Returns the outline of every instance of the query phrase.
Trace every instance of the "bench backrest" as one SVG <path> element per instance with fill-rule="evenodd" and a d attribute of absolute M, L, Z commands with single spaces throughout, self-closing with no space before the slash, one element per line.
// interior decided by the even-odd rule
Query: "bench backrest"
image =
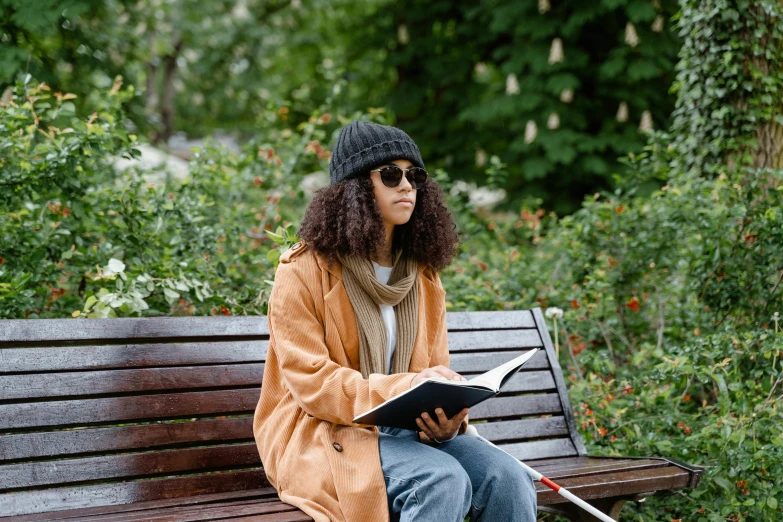
<path fill-rule="evenodd" d="M 258 398 L 268 341 L 267 318 L 218 316 L 103 319 L 0 320 L 0 516 L 135 502 L 198 494 L 254 489 L 268 486 L 252 436 L 252 415 Z M 451 312 L 447 314 L 452 369 L 469 376 L 486 371 L 531 347 L 545 348 L 506 384 L 502 394 L 471 409 L 471 420 L 489 422 L 477 424 L 478 431 L 522 460 L 586 454 L 576 432 L 563 378 L 539 308 L 531 311 L 477 312 Z"/>

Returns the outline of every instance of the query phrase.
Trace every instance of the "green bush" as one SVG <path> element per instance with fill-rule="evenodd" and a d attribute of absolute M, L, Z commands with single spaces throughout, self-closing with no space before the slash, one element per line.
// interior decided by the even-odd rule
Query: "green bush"
<path fill-rule="evenodd" d="M 32 85 L 29 80 L 16 86 L 13 99 L 0 112 L 0 202 L 4 211 L 0 213 L 0 318 L 62 317 L 67 316 L 109 317 L 141 315 L 264 314 L 278 251 L 266 232 L 300 219 L 305 197 L 300 185 L 304 174 L 324 167 L 328 154 L 318 143 L 327 137 L 329 114 L 317 114 L 297 129 L 267 128 L 235 154 L 213 142 L 194 152 L 187 179 L 149 182 L 149 173 L 134 168 L 120 172 L 113 166 L 118 156 L 136 157 L 135 138 L 125 127 L 122 106 L 133 94 L 133 88 L 122 89 L 120 81 L 99 99 L 102 109 L 86 119 L 75 118 L 69 94 L 51 93 L 46 85 Z"/>

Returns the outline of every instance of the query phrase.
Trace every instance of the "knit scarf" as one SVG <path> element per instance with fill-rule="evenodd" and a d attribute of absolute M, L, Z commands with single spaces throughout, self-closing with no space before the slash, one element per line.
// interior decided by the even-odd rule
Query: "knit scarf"
<path fill-rule="evenodd" d="M 402 251 L 398 250 L 395 254 L 393 268 L 387 285 L 377 280 L 371 260 L 358 255 L 336 256 L 342 264 L 343 283 L 355 313 L 358 326 L 360 370 L 365 380 L 372 373 L 386 374 L 386 351 L 387 338 L 379 304 L 393 305 L 396 318 L 397 334 L 396 347 L 394 351 L 391 370 L 393 374 L 407 372 L 410 364 L 418 324 L 418 262 L 414 259 L 402 256 Z"/>

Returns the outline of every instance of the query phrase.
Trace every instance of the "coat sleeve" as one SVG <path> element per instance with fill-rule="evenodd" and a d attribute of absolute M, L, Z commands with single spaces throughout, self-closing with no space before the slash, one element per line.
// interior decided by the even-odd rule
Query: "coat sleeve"
<path fill-rule="evenodd" d="M 298 263 L 280 263 L 275 276 L 275 282 L 269 301 L 268 317 L 270 336 L 274 341 L 283 380 L 298 404 L 305 412 L 317 418 L 343 425 L 362 426 L 353 422 L 353 418 L 410 388 L 415 373 L 401 373 L 392 375 L 372 374 L 366 380 L 357 370 L 339 365 L 330 358 L 324 337 L 324 327 L 317 315 L 314 298 Z"/>
<path fill-rule="evenodd" d="M 441 365 L 446 367 L 450 367 L 450 357 L 448 343 L 448 329 L 446 317 L 445 294 L 444 297 L 444 303 L 442 309 L 443 311 L 439 320 L 440 327 L 437 335 L 430 362 L 430 367 Z M 461 434 L 465 433 L 469 422 L 469 413 L 463 421 L 460 426 L 458 433 Z M 436 271 L 435 276 L 435 280 L 439 288 L 443 289 L 442 283 L 439 276 Z"/>

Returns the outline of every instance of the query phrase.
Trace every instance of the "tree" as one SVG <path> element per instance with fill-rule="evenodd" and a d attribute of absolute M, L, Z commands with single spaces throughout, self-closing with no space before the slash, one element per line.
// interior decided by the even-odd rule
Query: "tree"
<path fill-rule="evenodd" d="M 547 207 L 563 211 L 573 210 L 584 194 L 610 185 L 610 174 L 621 169 L 615 158 L 640 151 L 645 139 L 639 128 L 666 126 L 674 101 L 666 91 L 673 80 L 674 62 L 680 41 L 670 30 L 669 18 L 677 11 L 674 1 L 618 0 L 598 2 L 524 2 L 496 0 L 482 2 L 405 0 L 381 5 L 352 28 L 354 43 L 349 67 L 358 68 L 366 58 L 365 49 L 374 47 L 383 51 L 378 76 L 366 79 L 398 117 L 397 123 L 410 132 L 432 163 L 446 165 L 456 178 L 481 178 L 488 157 L 496 153 L 509 167 L 508 189 L 515 205 L 525 196 L 542 196 Z"/>

